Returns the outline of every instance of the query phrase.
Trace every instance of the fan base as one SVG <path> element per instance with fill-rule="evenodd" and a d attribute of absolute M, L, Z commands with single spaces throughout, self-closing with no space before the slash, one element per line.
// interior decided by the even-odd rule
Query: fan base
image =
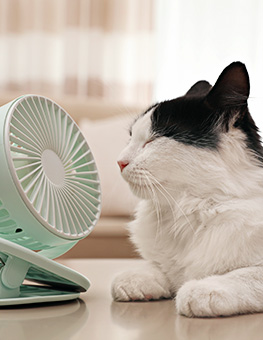
<path fill-rule="evenodd" d="M 79 273 L 41 255 L 41 252 L 37 253 L 14 243 L 0 238 L 0 306 L 16 305 L 36 303 L 41 303 L 72 300 L 79 297 L 80 292 L 84 292 L 89 288 L 90 284 L 89 280 Z M 36 285 L 23 285 L 24 279 L 38 283 Z"/>
<path fill-rule="evenodd" d="M 31 285 L 21 285 L 19 295 L 18 297 L 0 299 L 0 306 L 7 306 L 27 304 L 38 304 L 65 301 L 73 300 L 79 297 L 80 293 L 65 292 L 51 289 L 47 287 L 43 287 Z"/>

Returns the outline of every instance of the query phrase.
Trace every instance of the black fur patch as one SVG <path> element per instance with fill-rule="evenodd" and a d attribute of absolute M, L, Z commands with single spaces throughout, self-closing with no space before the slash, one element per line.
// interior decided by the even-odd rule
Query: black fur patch
<path fill-rule="evenodd" d="M 243 117 L 242 117 L 236 121 L 235 126 L 235 127 L 240 129 L 241 130 L 245 133 L 246 137 L 247 146 L 253 151 L 257 154 L 256 155 L 261 162 L 263 162 L 263 150 L 261 140 L 261 138 L 259 134 L 259 130 L 250 114 L 248 110 L 246 110 Z"/>
<path fill-rule="evenodd" d="M 229 116 L 233 115 L 232 111 L 240 110 L 240 115 L 233 126 L 239 129 L 245 134 L 248 147 L 255 152 L 258 158 L 262 161 L 263 151 L 261 143 L 261 139 L 258 133 L 258 129 L 251 116 L 247 107 L 243 107 L 227 109 L 223 112 L 209 108 L 206 103 L 204 97 L 197 98 L 184 96 L 173 100 L 163 102 L 157 105 L 151 117 L 152 123 L 152 131 L 154 135 L 168 137 L 185 144 L 192 145 L 203 148 L 208 148 L 212 149 L 217 148 L 220 138 L 220 134 L 229 130 Z"/>
<path fill-rule="evenodd" d="M 155 109 L 151 117 L 153 134 L 157 136 L 163 136 L 171 138 L 183 143 L 193 145 L 199 147 L 216 148 L 219 140 L 219 135 L 215 128 L 216 122 L 215 117 L 210 114 L 211 109 L 204 103 L 204 98 L 184 96 L 176 99 L 160 103 Z"/>
<path fill-rule="evenodd" d="M 240 129 L 246 136 L 247 147 L 255 153 L 258 159 L 262 161 L 263 157 L 263 150 L 257 128 L 249 112 L 247 105 L 247 100 L 249 93 L 249 78 L 245 66 L 241 62 L 236 62 L 229 65 L 222 73 L 213 88 L 209 83 L 202 81 L 197 83 L 183 96 L 175 99 L 162 102 L 152 107 L 154 110 L 151 117 L 153 135 L 164 136 L 189 145 L 193 145 L 197 147 L 215 149 L 218 147 L 221 133 L 227 133 L 231 124 L 236 128 Z"/>

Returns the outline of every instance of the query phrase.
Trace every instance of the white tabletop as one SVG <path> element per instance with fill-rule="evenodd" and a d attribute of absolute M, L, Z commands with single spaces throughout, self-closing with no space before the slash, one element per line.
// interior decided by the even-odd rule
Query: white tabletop
<path fill-rule="evenodd" d="M 65 303 L 17 308 L 0 309 L 0 339 L 9 340 L 65 340 L 69 339 L 76 340 L 84 339 L 93 340 L 100 340 L 104 339 L 111 340 L 140 340 L 197 339 L 204 340 L 208 339 L 217 340 L 254 340 L 263 339 L 263 314 L 249 315 L 225 318 L 207 319 L 190 319 L 176 314 L 173 300 L 150 302 L 117 303 L 112 301 L 110 290 L 111 282 L 116 273 L 132 267 L 141 266 L 143 261 L 137 260 L 89 260 L 85 259 L 77 260 L 62 260 L 61 262 L 87 276 L 92 284 L 90 288 L 86 293 L 82 293 L 80 299 Z"/>

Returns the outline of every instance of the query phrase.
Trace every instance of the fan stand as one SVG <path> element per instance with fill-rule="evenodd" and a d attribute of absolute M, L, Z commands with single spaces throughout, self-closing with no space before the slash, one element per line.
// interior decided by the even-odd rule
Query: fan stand
<path fill-rule="evenodd" d="M 63 108 L 46 97 L 35 95 L 24 95 L 1 107 L 0 112 L 0 151 L 1 167 L 0 176 L 0 253 L 0 306 L 59 301 L 75 299 L 90 286 L 88 279 L 76 272 L 57 263 L 53 259 L 65 253 L 80 240 L 87 236 L 93 229 L 100 215 L 101 197 L 100 183 L 97 168 L 91 151 L 84 137 L 74 121 Z M 36 282 L 36 284 L 25 284 L 24 280 Z"/>
<path fill-rule="evenodd" d="M 89 280 L 85 277 L 77 272 L 41 255 L 42 251 L 37 253 L 24 247 L 4 239 L 0 239 L 0 306 L 18 305 L 25 304 L 64 301 L 75 299 L 79 297 L 80 292 L 84 292 L 89 288 L 90 284 Z M 24 279 L 38 283 L 34 285 L 23 284 Z"/>

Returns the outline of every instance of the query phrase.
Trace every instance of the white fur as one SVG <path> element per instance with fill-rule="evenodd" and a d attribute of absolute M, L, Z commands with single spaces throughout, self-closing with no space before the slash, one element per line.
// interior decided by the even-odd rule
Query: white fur
<path fill-rule="evenodd" d="M 125 273 L 116 278 L 111 289 L 114 299 L 124 301 L 137 299 L 142 300 L 176 297 L 176 305 L 179 313 L 189 316 L 207 316 L 230 315 L 263 311 L 263 170 L 254 156 L 245 146 L 244 136 L 240 130 L 233 128 L 226 133 L 222 133 L 219 148 L 215 150 L 202 149 L 163 137 L 152 139 L 150 131 L 151 111 L 137 120 L 133 127 L 131 141 L 120 156 L 121 160 L 129 161 L 129 165 L 123 169 L 122 174 L 134 193 L 143 199 L 138 206 L 135 219 L 129 226 L 131 237 L 139 252 L 149 263 L 148 269 L 140 273 Z"/>

